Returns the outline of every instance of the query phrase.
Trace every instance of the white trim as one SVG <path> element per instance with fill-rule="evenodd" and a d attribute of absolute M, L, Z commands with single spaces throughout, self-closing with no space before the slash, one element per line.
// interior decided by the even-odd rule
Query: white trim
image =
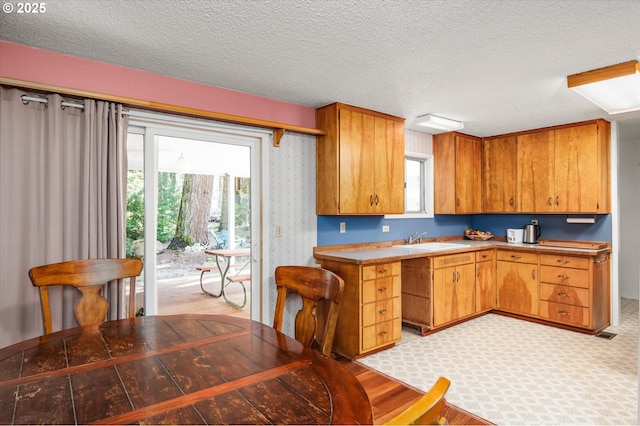
<path fill-rule="evenodd" d="M 614 120 L 611 124 L 610 147 L 610 181 L 611 213 L 612 221 L 611 225 L 612 245 L 611 268 L 610 276 L 611 286 L 611 324 L 614 326 L 620 326 L 621 314 L 619 280 L 619 262 L 620 240 L 620 217 L 618 177 L 618 158 L 619 154 L 618 143 L 618 123 Z"/>
<path fill-rule="evenodd" d="M 154 141 L 156 135 L 185 138 L 220 143 L 228 143 L 245 146 L 251 148 L 251 207 L 252 235 L 251 247 L 252 251 L 251 274 L 258 279 L 251 279 L 251 296 L 258 295 L 260 300 L 250 297 L 250 310 L 252 319 L 268 324 L 273 320 L 268 318 L 269 310 L 269 289 L 268 227 L 262 220 L 268 220 L 268 204 L 265 191 L 268 187 L 268 148 L 273 139 L 273 134 L 271 130 L 172 115 L 135 110 L 131 110 L 129 125 L 136 133 L 145 128 L 145 164 L 149 161 L 156 161 L 153 170 L 157 170 L 157 147 Z M 145 315 L 157 315 L 157 291 L 155 287 L 155 263 L 150 256 L 145 263 Z M 152 211 L 145 215 L 145 229 L 157 229 L 155 214 L 157 207 L 157 198 Z M 157 195 L 157 174 L 150 173 L 148 188 L 145 172 L 145 189 Z M 145 238 L 145 253 L 155 252 L 155 231 L 154 238 Z M 147 145 L 151 146 L 148 153 Z"/>
<path fill-rule="evenodd" d="M 432 154 L 428 154 L 415 152 L 405 152 L 403 161 L 409 158 L 424 160 L 426 165 L 425 178 L 425 213 L 419 212 L 412 212 L 401 214 L 392 214 L 384 215 L 384 219 L 400 219 L 423 218 L 434 218 L 434 189 L 433 185 L 434 177 L 434 157 Z M 406 175 L 405 177 L 405 188 L 406 186 Z M 406 188 L 405 190 L 405 199 L 406 197 Z"/>

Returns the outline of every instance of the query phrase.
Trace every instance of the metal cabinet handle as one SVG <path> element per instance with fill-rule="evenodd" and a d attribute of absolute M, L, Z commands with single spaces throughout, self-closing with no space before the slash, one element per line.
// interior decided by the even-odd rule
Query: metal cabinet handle
<path fill-rule="evenodd" d="M 552 197 L 549 197 L 548 200 L 548 205 L 551 206 L 552 204 Z"/>
<path fill-rule="evenodd" d="M 515 198 L 511 197 L 509 203 L 512 207 L 514 204 L 514 199 Z"/>
<path fill-rule="evenodd" d="M 517 255 L 511 255 L 512 258 L 516 259 L 516 260 L 521 258 L 523 256 Z"/>
<path fill-rule="evenodd" d="M 559 206 L 559 196 L 556 196 L 556 206 Z"/>
<path fill-rule="evenodd" d="M 532 271 L 532 277 L 535 281 L 536 277 L 536 271 L 534 268 Z"/>
<path fill-rule="evenodd" d="M 564 279 L 568 279 L 570 277 L 566 275 L 557 275 L 558 278 Z"/>
<path fill-rule="evenodd" d="M 559 292 L 557 295 L 561 297 L 569 297 L 569 294 L 565 292 Z"/>
<path fill-rule="evenodd" d="M 385 292 L 387 289 L 387 287 L 380 287 L 382 288 L 378 288 L 377 291 L 380 292 Z"/>
<path fill-rule="evenodd" d="M 459 282 L 460 280 L 460 272 L 457 272 L 457 277 L 456 281 Z"/>
<path fill-rule="evenodd" d="M 387 271 L 386 267 L 385 269 L 382 269 L 378 271 L 379 274 L 383 274 L 387 272 Z"/>
<path fill-rule="evenodd" d="M 455 283 L 456 281 L 456 273 L 457 272 L 453 271 L 452 276 L 452 282 Z"/>
<path fill-rule="evenodd" d="M 374 199 L 373 195 L 370 195 L 370 206 L 373 206 L 374 200 Z"/>
<path fill-rule="evenodd" d="M 558 311 L 559 314 L 564 316 L 568 316 L 571 314 L 567 311 Z"/>
<path fill-rule="evenodd" d="M 375 205 L 377 206 L 379 203 L 379 197 L 376 193 L 375 198 Z"/>
<path fill-rule="evenodd" d="M 482 257 L 482 258 L 486 258 L 489 256 L 487 254 L 483 254 Z"/>
<path fill-rule="evenodd" d="M 458 197 L 456 200 L 456 206 L 458 206 L 459 208 L 460 204 L 460 200 Z"/>
<path fill-rule="evenodd" d="M 557 259 L 557 262 L 561 263 L 566 264 L 570 263 L 570 261 L 565 259 Z"/>
<path fill-rule="evenodd" d="M 382 337 L 387 335 L 389 333 L 385 331 L 381 332 L 377 334 Z"/>
<path fill-rule="evenodd" d="M 387 310 L 380 310 L 379 309 L 378 314 L 383 315 L 387 313 Z"/>

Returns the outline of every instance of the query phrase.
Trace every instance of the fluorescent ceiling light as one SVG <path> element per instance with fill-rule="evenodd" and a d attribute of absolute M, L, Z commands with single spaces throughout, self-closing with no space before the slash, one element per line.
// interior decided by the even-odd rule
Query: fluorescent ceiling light
<path fill-rule="evenodd" d="M 568 76 L 567 81 L 569 87 L 610 114 L 616 114 L 640 110 L 640 64 L 637 60 Z"/>
<path fill-rule="evenodd" d="M 442 117 L 437 116 L 430 114 L 416 117 L 415 124 L 418 125 L 438 130 L 449 131 L 456 130 L 460 130 L 464 128 L 464 124 L 462 122 Z"/>

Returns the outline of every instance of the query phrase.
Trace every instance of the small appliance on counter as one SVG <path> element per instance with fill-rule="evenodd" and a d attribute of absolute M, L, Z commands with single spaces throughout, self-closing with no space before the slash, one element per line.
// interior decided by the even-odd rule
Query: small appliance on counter
<path fill-rule="evenodd" d="M 522 229 L 507 229 L 507 242 L 510 243 L 523 243 L 524 235 L 524 230 Z"/>
<path fill-rule="evenodd" d="M 524 243 L 533 244 L 537 243 L 537 241 L 541 234 L 540 226 L 537 224 L 530 224 L 526 225 L 525 224 L 523 240 Z"/>

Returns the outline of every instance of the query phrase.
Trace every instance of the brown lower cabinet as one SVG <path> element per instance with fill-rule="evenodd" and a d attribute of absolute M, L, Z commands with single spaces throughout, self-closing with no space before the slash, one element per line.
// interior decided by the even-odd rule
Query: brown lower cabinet
<path fill-rule="evenodd" d="M 423 334 L 429 330 L 450 324 L 475 314 L 476 310 L 476 286 L 475 253 L 471 252 L 402 260 L 402 318 L 403 322 L 419 328 Z"/>
<path fill-rule="evenodd" d="M 407 324 L 419 328 L 422 334 L 450 325 L 475 315 L 496 310 L 598 332 L 610 324 L 609 271 L 609 254 L 594 255 L 566 255 L 561 252 L 548 254 L 530 250 L 498 249 L 486 249 L 473 252 L 408 259 L 402 260 L 402 321 Z"/>
<path fill-rule="evenodd" d="M 537 277 L 538 261 L 538 254 L 533 252 L 497 250 L 496 257 L 496 271 L 497 309 L 519 314 L 536 316 L 538 313 L 538 281 Z"/>
<path fill-rule="evenodd" d="M 344 279 L 345 285 L 333 346 L 335 352 L 351 358 L 356 358 L 392 346 L 401 339 L 402 323 L 417 327 L 423 335 L 430 331 L 450 326 L 486 312 L 499 311 L 582 329 L 596 333 L 610 325 L 610 270 L 609 253 L 579 255 L 574 252 L 566 254 L 559 250 L 551 252 L 504 247 L 441 255 L 402 259 L 384 262 L 362 264 L 317 257 L 320 266 L 336 273 Z"/>
<path fill-rule="evenodd" d="M 321 267 L 332 271 L 344 278 L 345 284 L 333 345 L 333 351 L 350 358 L 356 358 L 370 352 L 376 351 L 388 346 L 392 346 L 401 339 L 402 326 L 401 297 L 401 261 L 365 265 L 327 260 L 319 260 Z"/>

